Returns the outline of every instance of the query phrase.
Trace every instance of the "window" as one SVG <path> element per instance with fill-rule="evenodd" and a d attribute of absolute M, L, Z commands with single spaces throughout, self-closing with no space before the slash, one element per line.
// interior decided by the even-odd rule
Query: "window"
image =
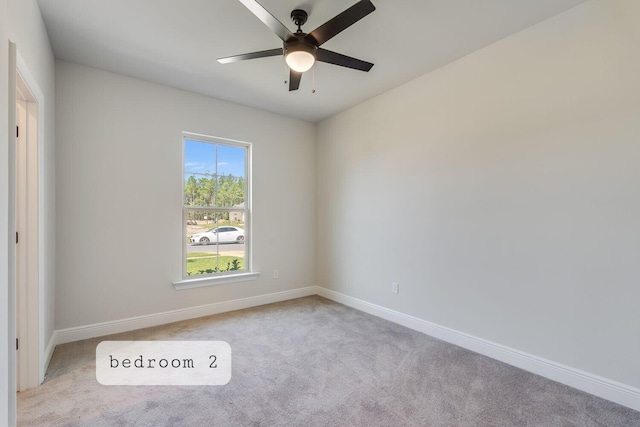
<path fill-rule="evenodd" d="M 183 218 L 184 224 L 183 277 L 186 281 L 197 278 L 220 278 L 243 275 L 251 272 L 250 263 L 250 180 L 250 144 L 199 135 L 184 133 L 183 138 L 184 149 L 183 178 Z"/>

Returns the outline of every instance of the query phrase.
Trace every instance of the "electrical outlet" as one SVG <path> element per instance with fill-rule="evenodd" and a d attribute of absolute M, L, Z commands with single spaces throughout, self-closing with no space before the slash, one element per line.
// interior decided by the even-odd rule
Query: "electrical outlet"
<path fill-rule="evenodd" d="M 399 286 L 398 282 L 392 282 L 391 285 L 391 292 L 395 294 L 398 294 L 399 292 Z"/>
<path fill-rule="evenodd" d="M 273 271 L 273 279 L 278 279 L 279 277 L 279 272 L 277 269 Z"/>

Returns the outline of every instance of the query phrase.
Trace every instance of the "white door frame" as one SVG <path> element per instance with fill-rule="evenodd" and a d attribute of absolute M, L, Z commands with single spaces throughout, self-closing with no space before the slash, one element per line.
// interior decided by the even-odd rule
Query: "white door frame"
<path fill-rule="evenodd" d="M 15 223 L 20 236 L 19 243 L 15 249 L 15 279 L 13 283 L 16 304 L 15 308 L 16 332 L 20 345 L 16 361 L 16 390 L 21 391 L 41 384 L 45 375 L 44 342 L 43 230 L 43 163 L 41 159 L 43 140 L 43 94 L 18 52 L 16 50 L 16 96 L 14 100 L 15 116 L 20 126 L 19 146 L 14 145 L 14 156 L 18 166 L 13 175 L 16 180 L 13 184 L 14 188 L 13 209 L 16 209 Z"/>
<path fill-rule="evenodd" d="M 16 352 L 13 344 L 16 338 L 15 268 L 15 245 L 11 244 L 15 231 L 15 164 L 16 160 L 15 145 L 15 134 L 12 130 L 13 125 L 16 121 L 16 79 L 17 75 L 16 54 L 16 44 L 9 42 L 9 56 L 8 60 L 9 66 L 8 128 L 8 210 L 7 214 L 8 218 L 9 243 L 8 248 L 8 337 L 8 387 L 8 426 L 16 425 L 16 407 L 17 397 L 15 392 L 17 388 L 16 383 Z"/>

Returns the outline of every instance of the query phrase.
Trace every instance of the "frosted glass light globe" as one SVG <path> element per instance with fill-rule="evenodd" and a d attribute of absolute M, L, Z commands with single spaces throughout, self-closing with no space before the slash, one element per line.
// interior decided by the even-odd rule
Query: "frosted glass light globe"
<path fill-rule="evenodd" d="M 315 61 L 315 57 L 310 52 L 299 50 L 295 51 L 288 52 L 285 58 L 287 65 L 293 70 L 297 72 L 306 72 L 314 65 Z"/>

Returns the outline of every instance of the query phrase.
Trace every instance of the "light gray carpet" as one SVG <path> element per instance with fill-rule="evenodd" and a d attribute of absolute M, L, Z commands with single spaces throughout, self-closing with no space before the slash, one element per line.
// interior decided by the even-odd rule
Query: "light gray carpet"
<path fill-rule="evenodd" d="M 59 346 L 55 350 L 45 383 L 18 395 L 18 417 L 20 426 L 377 426 L 640 426 L 640 413 L 587 394 L 319 297 L 310 297 L 276 304 Z M 133 340 L 224 340 L 231 345 L 233 357 L 232 379 L 227 386 L 163 387 L 146 386 L 101 386 L 95 379 L 95 346 L 104 339 Z"/>

